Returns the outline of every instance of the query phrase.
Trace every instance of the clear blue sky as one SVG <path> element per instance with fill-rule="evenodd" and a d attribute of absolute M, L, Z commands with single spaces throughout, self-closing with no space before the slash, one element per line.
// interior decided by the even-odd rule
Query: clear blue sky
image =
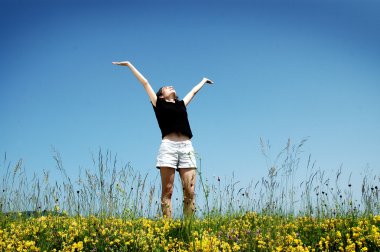
<path fill-rule="evenodd" d="M 152 107 L 144 90 L 128 69 L 112 65 L 112 61 L 129 60 L 141 71 L 155 89 L 163 85 L 173 85 L 181 98 L 205 76 L 214 80 L 215 85 L 204 87 L 188 107 L 190 121 L 194 135 L 193 143 L 201 158 L 206 176 L 230 176 L 234 171 L 236 179 L 245 182 L 259 179 L 267 173 L 266 161 L 260 150 L 260 137 L 271 143 L 273 156 L 283 148 L 289 137 L 295 144 L 305 137 L 309 137 L 301 157 L 305 161 L 310 153 L 320 169 L 336 171 L 343 163 L 343 173 L 361 174 L 368 165 L 378 175 L 380 170 L 380 6 L 378 1 L 264 1 L 41 1 L 1 1 L 0 6 L 0 153 L 7 153 L 7 159 L 15 163 L 21 157 L 27 172 L 41 174 L 43 170 L 55 171 L 52 147 L 61 153 L 65 169 L 75 178 L 79 169 L 92 167 L 91 155 L 97 153 L 100 148 L 117 153 L 120 162 L 130 162 L 135 169 L 157 175 L 155 160 L 160 141 L 160 133 Z"/>

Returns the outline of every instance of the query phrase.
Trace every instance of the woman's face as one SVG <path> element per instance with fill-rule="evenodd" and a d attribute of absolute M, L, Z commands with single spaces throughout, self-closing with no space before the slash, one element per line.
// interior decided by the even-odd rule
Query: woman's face
<path fill-rule="evenodd" d="M 164 86 L 162 89 L 162 95 L 164 99 L 175 99 L 176 96 L 176 92 L 174 88 L 172 87 L 174 86 Z"/>

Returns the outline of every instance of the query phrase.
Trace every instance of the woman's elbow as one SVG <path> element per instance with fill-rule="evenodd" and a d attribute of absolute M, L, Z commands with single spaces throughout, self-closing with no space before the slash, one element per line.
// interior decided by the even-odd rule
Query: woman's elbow
<path fill-rule="evenodd" d="M 141 83 L 144 87 L 149 85 L 149 83 L 147 79 L 141 79 L 140 81 Z"/>

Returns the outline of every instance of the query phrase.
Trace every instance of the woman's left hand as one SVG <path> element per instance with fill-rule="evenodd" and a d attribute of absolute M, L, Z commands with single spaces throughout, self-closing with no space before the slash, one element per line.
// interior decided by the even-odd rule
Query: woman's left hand
<path fill-rule="evenodd" d="M 208 84 L 212 84 L 215 83 L 211 80 L 207 78 L 203 78 L 203 81 Z"/>

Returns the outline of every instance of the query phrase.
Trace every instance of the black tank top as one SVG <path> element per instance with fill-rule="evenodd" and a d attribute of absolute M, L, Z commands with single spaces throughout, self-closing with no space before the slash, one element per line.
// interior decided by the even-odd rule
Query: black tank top
<path fill-rule="evenodd" d="M 156 106 L 153 106 L 156 117 L 162 134 L 162 138 L 171 133 L 180 133 L 187 136 L 191 139 L 193 135 L 192 134 L 188 118 L 187 110 L 183 100 L 179 101 L 175 99 L 175 103 L 170 102 L 166 102 L 165 99 L 161 99 L 157 98 Z"/>

